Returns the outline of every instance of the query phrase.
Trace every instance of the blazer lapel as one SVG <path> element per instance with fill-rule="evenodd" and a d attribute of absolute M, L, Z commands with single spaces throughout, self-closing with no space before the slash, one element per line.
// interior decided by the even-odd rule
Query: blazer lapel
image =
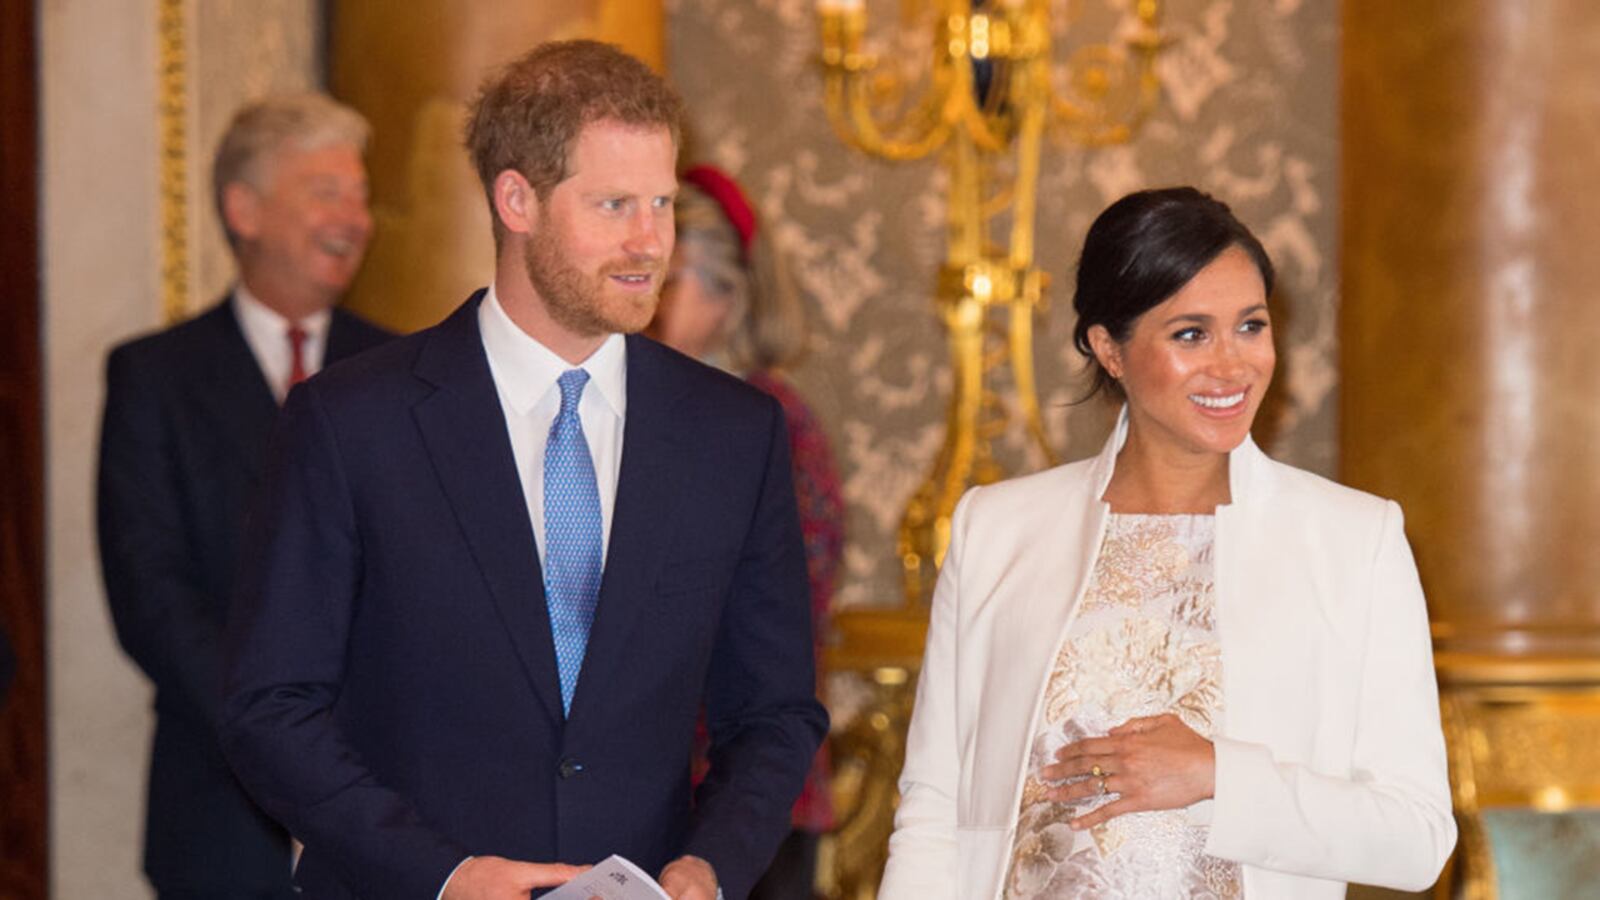
<path fill-rule="evenodd" d="M 621 462 L 604 574 L 591 633 L 572 708 L 572 718 L 578 718 L 587 705 L 608 696 L 608 685 L 618 668 L 626 662 L 620 652 L 608 652 L 622 648 L 642 606 L 653 599 L 657 574 L 664 562 L 666 543 L 660 532 L 671 519 L 679 489 L 671 474 L 673 408 L 683 389 L 659 347 L 642 337 L 627 337 L 627 408 Z"/>
<path fill-rule="evenodd" d="M 1300 557 L 1283 552 L 1283 541 L 1296 532 L 1297 522 L 1285 520 L 1279 505 L 1273 501 L 1271 463 L 1249 437 L 1230 455 L 1231 504 L 1217 507 L 1214 574 L 1217 633 L 1221 648 L 1223 691 L 1227 701 L 1218 729 L 1220 734 L 1248 740 L 1261 740 L 1281 726 L 1281 692 L 1290 681 L 1281 673 L 1301 671 L 1311 649 L 1290 636 L 1306 635 L 1317 623 L 1316 605 L 1303 596 L 1284 596 L 1285 586 L 1305 583 Z"/>
<path fill-rule="evenodd" d="M 1003 577 L 1023 579 L 1019 591 L 1025 598 L 1015 637 L 1021 645 L 1030 648 L 1026 657 L 1031 670 L 1048 670 L 1077 613 L 1098 556 L 1110 507 L 1101 500 L 1114 468 L 1116 456 L 1126 438 L 1125 414 L 1097 457 L 1089 463 L 1088 478 L 1064 480 L 1061 488 L 1043 495 L 1059 497 L 1059 506 L 1043 506 L 1037 519 L 1021 516 L 1012 524 L 1017 530 L 1010 546 L 1017 548 L 1017 561 Z M 1055 554 L 1037 552 L 1035 544 L 1040 535 L 1048 535 L 1063 551 Z M 1038 684 L 1041 696 L 1045 682 Z"/>
<path fill-rule="evenodd" d="M 995 780 L 977 778 L 966 781 L 962 801 L 976 823 L 1014 823 L 1029 759 L 1028 749 L 1036 732 L 1055 658 L 1076 618 L 1103 541 L 1109 506 L 1101 501 L 1126 434 L 1125 412 L 1097 458 L 1087 461 L 1087 479 L 1070 465 L 1035 476 L 1057 484 L 1041 484 L 1036 495 L 1051 498 L 1046 505 L 1029 498 L 1006 519 L 1007 539 L 986 541 L 1007 555 L 997 566 L 997 582 L 990 595 L 1006 597 L 1006 603 L 991 604 L 992 615 L 1001 620 L 985 644 L 992 649 L 986 683 L 995 696 L 985 695 L 977 733 L 988 736 L 976 744 L 980 755 L 973 768 L 995 772 Z M 1041 537 L 1061 549 L 1056 553 L 1040 552 Z M 1025 716 L 1027 728 L 1018 732 L 1009 723 Z M 1020 695 L 1015 688 L 1027 684 L 1028 692 Z M 1021 701 L 1029 704 L 1023 711 L 1016 707 Z"/>
<path fill-rule="evenodd" d="M 414 373 L 437 389 L 412 409 L 442 486 L 532 686 L 554 722 L 562 722 L 563 714 L 553 644 L 537 551 L 503 413 L 483 349 L 477 319 L 481 291 L 432 331 L 418 358 Z"/>

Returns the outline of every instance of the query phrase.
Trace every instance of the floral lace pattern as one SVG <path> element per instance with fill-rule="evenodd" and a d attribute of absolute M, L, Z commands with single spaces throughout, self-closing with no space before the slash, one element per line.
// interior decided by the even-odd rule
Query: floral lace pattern
<path fill-rule="evenodd" d="M 1214 735 L 1223 710 L 1220 650 L 1217 640 L 1213 598 L 1214 517 L 1207 515 L 1113 515 L 1110 520 L 1080 611 L 1058 653 L 1047 685 L 1040 730 L 1032 743 L 1005 895 L 1008 900 L 1075 900 L 1081 898 L 1197 898 L 1229 900 L 1243 896 L 1239 865 L 1205 855 L 1208 827 L 1191 824 L 1184 809 L 1124 814 L 1082 833 L 1070 830 L 1069 820 L 1114 799 L 1115 793 L 1069 805 L 1048 799 L 1040 771 L 1066 743 L 1099 735 L 1132 718 L 1173 712 L 1203 737 Z"/>

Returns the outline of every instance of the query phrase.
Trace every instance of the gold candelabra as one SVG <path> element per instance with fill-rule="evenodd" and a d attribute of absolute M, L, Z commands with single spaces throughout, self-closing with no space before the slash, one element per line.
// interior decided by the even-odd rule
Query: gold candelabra
<path fill-rule="evenodd" d="M 1122 42 L 1082 47 L 1056 71 L 1051 0 L 901 0 L 907 19 L 931 13 L 933 61 L 921 93 L 892 124 L 880 121 L 883 106 L 906 94 L 904 79 L 886 71 L 866 49 L 867 13 L 863 0 L 819 0 L 827 113 L 844 141 L 869 154 L 894 161 L 915 160 L 943 150 L 949 175 L 947 259 L 937 278 L 937 305 L 947 332 L 955 377 L 944 442 L 932 469 L 907 506 L 897 537 L 908 608 L 926 600 L 949 541 L 950 518 L 964 489 L 1004 476 L 992 453 L 993 441 L 1010 427 L 1011 419 L 993 386 L 1005 369 L 1011 372 L 1018 418 L 1047 463 L 1056 461 L 1042 424 L 1035 385 L 1032 348 L 1034 313 L 1043 307 L 1047 278 L 1034 264 L 1034 218 L 1043 139 L 1051 128 L 1078 144 L 1097 145 L 1126 141 L 1158 100 L 1159 0 L 1135 0 L 1128 35 Z M 1008 230 L 997 228 L 1009 211 Z"/>
<path fill-rule="evenodd" d="M 1045 434 L 1036 393 L 1032 348 L 1034 315 L 1045 303 L 1046 276 L 1034 265 L 1034 223 L 1041 156 L 1047 132 L 1084 146 L 1126 141 L 1158 101 L 1159 0 L 1134 0 L 1119 42 L 1082 47 L 1058 64 L 1053 53 L 1061 11 L 1075 0 L 899 0 L 903 22 L 928 21 L 932 56 L 925 78 L 890 72 L 865 47 L 868 20 L 864 0 L 819 0 L 826 110 L 844 141 L 873 156 L 902 162 L 942 152 L 949 177 L 947 258 L 936 280 L 937 309 L 946 329 L 954 374 L 945 438 L 935 464 L 906 507 L 896 547 L 903 567 L 904 601 L 899 607 L 846 611 L 834 617 L 829 669 L 866 674 L 872 691 L 865 708 L 833 739 L 834 793 L 838 822 L 819 847 L 818 891 L 834 900 L 872 900 L 881 874 L 896 801 L 895 789 L 934 577 L 949 544 L 951 515 L 967 487 L 1000 479 L 1004 474 L 991 449 L 1018 418 L 1028 438 L 1049 464 L 1056 460 Z M 1016 413 L 1007 413 L 995 383 L 1009 370 Z M 921 91 L 907 102 L 914 81 Z"/>

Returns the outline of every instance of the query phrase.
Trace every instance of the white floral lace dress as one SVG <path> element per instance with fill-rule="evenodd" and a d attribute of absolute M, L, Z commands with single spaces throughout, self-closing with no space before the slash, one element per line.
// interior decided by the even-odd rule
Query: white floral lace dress
<path fill-rule="evenodd" d="M 1085 832 L 1071 831 L 1068 821 L 1115 798 L 1115 793 L 1069 805 L 1047 798 L 1039 772 L 1067 742 L 1104 734 L 1127 719 L 1172 712 L 1205 738 L 1213 735 L 1223 710 L 1220 651 L 1216 635 L 1213 595 L 1213 515 L 1112 515 L 1081 608 L 1058 653 L 1046 690 L 1039 730 L 1032 743 L 1005 895 L 1008 900 L 1075 900 L 1079 898 L 1237 898 L 1243 896 L 1239 865 L 1205 855 L 1208 827 L 1191 823 L 1184 809 L 1123 814 Z"/>

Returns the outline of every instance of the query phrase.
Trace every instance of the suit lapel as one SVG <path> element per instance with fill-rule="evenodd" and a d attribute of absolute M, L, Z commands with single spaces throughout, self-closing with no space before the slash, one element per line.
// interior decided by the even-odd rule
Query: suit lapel
<path fill-rule="evenodd" d="M 643 605 L 653 600 L 657 574 L 663 564 L 666 547 L 663 531 L 670 526 L 679 488 L 672 476 L 674 409 L 684 387 L 661 347 L 639 336 L 627 337 L 627 408 L 621 462 L 605 567 L 595 617 L 573 703 L 572 718 L 577 720 L 588 705 L 602 701 L 617 670 L 628 662 L 621 651 Z"/>
<path fill-rule="evenodd" d="M 194 322 L 202 331 L 195 352 L 202 357 L 203 382 L 192 386 L 196 396 L 222 434 L 235 445 L 239 459 L 246 460 L 251 478 L 259 476 L 264 452 L 269 442 L 278 407 L 265 378 L 239 326 L 230 300 L 225 300 Z"/>
<path fill-rule="evenodd" d="M 481 291 L 432 331 L 418 358 L 415 373 L 437 389 L 412 409 L 437 474 L 531 684 L 554 722 L 562 722 L 563 714 L 553 644 L 537 552 L 504 416 L 482 345 L 477 319 Z"/>

